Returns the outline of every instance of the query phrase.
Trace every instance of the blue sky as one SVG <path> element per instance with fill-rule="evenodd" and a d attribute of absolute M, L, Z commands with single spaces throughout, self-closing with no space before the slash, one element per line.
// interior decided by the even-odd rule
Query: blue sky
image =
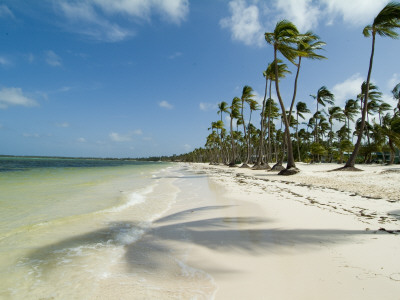
<path fill-rule="evenodd" d="M 252 86 L 261 102 L 265 83 L 262 72 L 272 60 L 272 47 L 265 43 L 263 33 L 272 31 L 277 21 L 284 18 L 293 22 L 301 32 L 312 30 L 327 44 L 323 53 L 328 59 L 321 61 L 302 61 L 297 100 L 305 102 L 313 112 L 316 107 L 311 95 L 325 84 L 335 95 L 337 105 L 343 106 L 345 100 L 356 97 L 367 74 L 372 39 L 363 37 L 362 30 L 389 1 L 383 0 L 277 0 L 266 1 L 236 0 L 231 1 L 219 0 L 45 0 L 41 1 L 1 0 L 0 12 L 0 154 L 111 157 L 133 157 L 180 154 L 204 145 L 210 123 L 219 119 L 216 104 L 222 101 L 230 103 L 233 97 L 239 96 L 244 85 Z M 400 40 L 377 38 L 372 80 L 384 94 L 384 100 L 394 105 L 390 92 L 400 80 L 399 60 Z M 285 100 L 292 96 L 293 75 L 282 81 L 282 93 Z M 258 127 L 256 112 L 253 120 Z"/>

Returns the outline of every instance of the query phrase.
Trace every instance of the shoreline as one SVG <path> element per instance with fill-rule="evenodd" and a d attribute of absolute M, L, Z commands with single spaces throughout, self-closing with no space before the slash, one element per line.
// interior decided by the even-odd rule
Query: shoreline
<path fill-rule="evenodd" d="M 381 192 L 378 200 L 374 191 L 377 185 L 383 190 L 388 186 L 398 189 L 393 183 L 397 181 L 399 175 L 397 166 L 370 166 L 363 172 L 324 172 L 333 169 L 333 164 L 309 165 L 300 165 L 301 173 L 290 177 L 278 176 L 273 172 L 197 164 L 180 164 L 196 174 L 204 174 L 208 177 L 210 188 L 215 193 L 217 203 L 206 203 L 181 202 L 171 210 L 173 214 L 190 211 L 181 220 L 189 240 L 185 241 L 185 248 L 190 244 L 190 254 L 186 253 L 185 264 L 208 274 L 216 285 L 215 299 L 384 299 L 391 299 L 400 293 L 400 261 L 396 258 L 400 250 L 400 209 L 398 197 L 393 191 Z M 367 184 L 372 184 L 372 188 L 364 189 Z"/>

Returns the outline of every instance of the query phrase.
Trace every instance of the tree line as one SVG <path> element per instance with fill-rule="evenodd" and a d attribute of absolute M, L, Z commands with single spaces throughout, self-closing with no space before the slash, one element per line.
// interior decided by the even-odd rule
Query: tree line
<path fill-rule="evenodd" d="M 175 158 L 183 161 L 221 163 L 231 166 L 239 164 L 244 167 L 254 164 L 253 169 L 268 169 L 279 170 L 280 175 L 295 175 L 299 170 L 296 166 L 296 161 L 311 162 L 342 162 L 346 160 L 345 166 L 337 170 L 357 170 L 354 163 L 370 163 L 378 160 L 384 163 L 394 163 L 396 153 L 400 147 L 400 83 L 393 87 L 392 93 L 398 104 L 394 108 L 382 100 L 382 94 L 371 80 L 376 37 L 377 35 L 396 39 L 400 36 L 396 31 L 400 26 L 400 3 L 392 2 L 386 5 L 375 18 L 372 24 L 365 27 L 362 34 L 366 37 L 371 37 L 371 53 L 367 77 L 360 87 L 360 93 L 353 98 L 346 101 L 344 107 L 336 106 L 334 95 L 327 87 L 323 86 L 310 95 L 317 103 L 316 112 L 311 112 L 305 102 L 296 101 L 297 83 L 301 69 L 302 59 L 322 60 L 327 58 L 318 53 L 326 44 L 313 32 L 300 33 L 294 24 L 287 20 L 282 20 L 277 23 L 273 32 L 264 33 L 266 42 L 273 47 L 273 59 L 264 72 L 265 84 L 264 98 L 261 104 L 257 102 L 252 88 L 247 85 L 243 87 L 241 97 L 234 97 L 230 103 L 223 101 L 218 104 L 219 119 L 211 123 L 204 148 L 199 148 Z M 285 61 L 295 66 L 294 88 L 291 99 L 283 99 L 280 90 L 280 83 L 290 71 Z M 255 111 L 260 111 L 261 119 L 259 129 L 252 123 L 252 116 Z M 271 97 L 274 88 L 277 99 Z M 282 167 L 285 160 L 287 167 Z M 305 114 L 311 115 L 307 120 Z M 276 163 L 271 167 L 272 162 Z"/>

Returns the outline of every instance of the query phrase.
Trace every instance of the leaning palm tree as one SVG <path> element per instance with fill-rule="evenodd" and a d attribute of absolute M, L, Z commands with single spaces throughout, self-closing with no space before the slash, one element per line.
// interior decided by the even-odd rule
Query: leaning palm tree
<path fill-rule="evenodd" d="M 390 2 L 383 8 L 375 18 L 372 24 L 365 27 L 362 34 L 366 37 L 372 36 L 372 47 L 366 84 L 366 88 L 364 96 L 362 114 L 360 128 L 354 150 L 343 168 L 339 170 L 359 170 L 355 168 L 355 161 L 361 145 L 362 137 L 366 119 L 369 87 L 373 63 L 376 36 L 377 34 L 384 37 L 389 37 L 395 39 L 399 37 L 399 36 L 395 29 L 400 28 L 400 3 L 394 2 Z"/>
<path fill-rule="evenodd" d="M 392 91 L 393 97 L 395 99 L 398 101 L 397 106 L 394 110 L 394 112 L 397 116 L 398 115 L 400 114 L 400 83 L 398 83 L 394 88 Z"/>
<path fill-rule="evenodd" d="M 301 161 L 300 150 L 300 142 L 298 133 L 299 115 L 303 120 L 305 119 L 303 113 L 309 113 L 310 111 L 307 107 L 306 103 L 299 101 L 296 105 L 296 123 L 297 121 L 296 128 L 296 135 L 297 143 L 298 157 L 298 161 Z"/>
<path fill-rule="evenodd" d="M 322 86 L 322 87 L 318 89 L 316 97 L 315 95 L 309 95 L 315 99 L 317 103 L 316 116 L 319 116 L 319 104 L 325 107 L 327 103 L 328 104 L 332 105 L 334 102 L 334 95 L 328 90 L 326 86 Z M 318 143 L 318 122 L 317 120 L 315 129 L 316 133 L 316 141 L 314 142 Z"/>
<path fill-rule="evenodd" d="M 349 99 L 347 100 L 346 100 L 344 109 L 343 110 L 343 114 L 344 114 L 347 121 L 348 140 L 350 141 L 350 119 L 353 123 L 354 121 L 355 115 L 357 114 L 360 108 L 357 101 L 353 99 Z"/>
<path fill-rule="evenodd" d="M 263 161 L 263 157 L 264 139 L 266 131 L 266 119 L 268 115 L 268 136 L 269 140 L 268 145 L 268 149 L 269 155 L 271 150 L 270 147 L 270 122 L 272 110 L 272 106 L 273 101 L 271 97 L 272 81 L 276 81 L 275 66 L 275 62 L 271 62 L 273 63 L 269 63 L 267 69 L 262 73 L 266 80 L 265 92 L 262 106 L 261 119 L 261 128 L 259 142 L 259 152 L 257 162 L 253 169 L 268 169 L 272 168 L 268 164 L 268 159 L 266 163 Z M 283 63 L 283 61 L 278 58 L 278 65 L 277 63 L 278 73 L 278 80 L 285 77 L 286 75 L 291 73 L 288 69 L 287 65 Z M 269 83 L 269 97 L 267 101 L 267 95 L 268 81 Z"/>
<path fill-rule="evenodd" d="M 289 116 L 291 116 L 295 101 L 297 90 L 297 83 L 299 75 L 300 68 L 303 56 L 305 58 L 316 60 L 326 59 L 327 58 L 316 53 L 317 50 L 322 50 L 326 43 L 322 41 L 320 41 L 318 36 L 311 31 L 309 31 L 302 35 L 300 40 L 297 45 L 298 55 L 298 61 L 296 65 L 297 69 L 296 75 L 294 83 L 294 88 L 292 100 L 290 107 Z"/>
<path fill-rule="evenodd" d="M 239 112 L 241 99 L 237 97 L 233 98 L 231 106 L 229 107 L 230 111 L 229 110 L 230 120 L 230 130 L 232 154 L 232 159 L 229 165 L 230 166 L 235 166 L 236 162 L 236 152 L 234 139 L 233 122 L 234 119 L 239 119 L 240 117 L 240 110 Z"/>
<path fill-rule="evenodd" d="M 251 98 L 255 96 L 251 93 L 253 93 L 253 89 L 249 86 L 247 86 L 247 85 L 243 87 L 241 99 L 241 122 L 243 126 L 243 129 L 244 137 L 247 147 L 247 151 L 245 161 L 241 167 L 244 168 L 249 168 L 248 163 L 249 163 L 250 155 L 250 141 L 249 134 L 247 134 L 246 125 L 244 118 L 244 104 L 245 102 L 249 104 L 250 104 L 253 99 Z"/>
<path fill-rule="evenodd" d="M 274 50 L 275 72 L 276 78 L 278 78 L 277 57 L 278 51 L 287 59 L 294 64 L 296 58 L 299 56 L 300 52 L 297 48 L 299 40 L 299 32 L 294 24 L 286 20 L 282 20 L 277 23 L 273 32 L 265 33 L 266 42 L 273 45 Z M 298 173 L 299 171 L 296 167 L 293 152 L 292 144 L 290 134 L 290 126 L 284 103 L 281 96 L 279 88 L 279 81 L 275 79 L 275 86 L 277 95 L 281 108 L 284 124 L 285 122 L 285 132 L 287 143 L 287 167 L 278 174 L 283 175 L 289 175 Z"/>

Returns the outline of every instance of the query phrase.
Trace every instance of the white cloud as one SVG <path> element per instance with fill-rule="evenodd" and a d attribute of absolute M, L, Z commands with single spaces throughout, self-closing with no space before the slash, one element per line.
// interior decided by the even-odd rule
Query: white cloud
<path fill-rule="evenodd" d="M 5 5 L 0 5 L 0 18 L 7 18 L 5 17 L 15 19 L 15 17 L 11 10 Z"/>
<path fill-rule="evenodd" d="M 388 88 L 391 90 L 389 91 L 393 90 L 393 89 L 396 85 L 400 83 L 400 75 L 398 73 L 394 73 L 391 78 L 388 82 Z"/>
<path fill-rule="evenodd" d="M 54 51 L 50 50 L 48 51 L 46 51 L 45 56 L 46 54 L 46 58 L 45 59 L 48 65 L 49 64 L 51 66 L 58 67 L 62 65 L 62 61 L 61 59 Z"/>
<path fill-rule="evenodd" d="M 143 133 L 144 132 L 140 129 L 135 129 L 137 130 L 134 130 L 125 134 L 122 134 L 114 132 L 110 133 L 109 136 L 110 137 L 112 141 L 119 142 L 128 142 L 133 140 L 133 136 L 136 135 L 142 135 Z"/>
<path fill-rule="evenodd" d="M 10 106 L 22 106 L 29 107 L 36 106 L 39 104 L 34 100 L 29 98 L 23 94 L 22 89 L 13 87 L 9 88 L 4 87 L 0 91 L 0 109 L 5 109 L 9 107 Z"/>
<path fill-rule="evenodd" d="M 212 103 L 210 103 L 200 102 L 199 106 L 200 110 L 205 111 L 214 110 L 212 109 L 217 109 L 217 105 Z"/>
<path fill-rule="evenodd" d="M 311 0 L 276 0 L 276 8 L 281 12 L 280 19 L 287 19 L 294 23 L 301 32 L 309 30 L 316 27 L 318 23 L 318 19 L 321 13 L 317 5 Z"/>
<path fill-rule="evenodd" d="M 109 138 L 110 137 L 112 141 L 119 142 L 124 142 L 131 141 L 132 139 L 131 135 L 124 135 L 114 132 L 113 132 L 109 134 Z"/>
<path fill-rule="evenodd" d="M 335 96 L 335 105 L 338 106 L 343 107 L 345 103 L 346 100 L 351 99 L 356 99 L 357 95 L 361 92 L 361 86 L 364 80 L 359 73 L 353 75 L 349 78 L 342 82 L 337 84 L 332 88 L 332 92 Z"/>
<path fill-rule="evenodd" d="M 173 105 L 172 105 L 168 102 L 164 100 L 164 101 L 159 102 L 159 106 L 163 108 L 170 109 L 174 108 L 173 107 Z"/>
<path fill-rule="evenodd" d="M 78 138 L 77 141 L 81 143 L 85 143 L 86 141 L 86 139 L 82 137 Z"/>
<path fill-rule="evenodd" d="M 264 36 L 265 31 L 271 31 L 278 20 L 287 19 L 294 23 L 300 32 L 311 30 L 315 30 L 321 22 L 328 25 L 333 24 L 337 19 L 351 26 L 364 26 L 371 23 L 374 18 L 389 0 L 281 0 L 265 1 L 253 0 L 233 0 L 229 2 L 230 16 L 222 19 L 220 22 L 221 27 L 230 29 L 232 39 L 243 43 L 246 45 L 265 45 Z"/>
<path fill-rule="evenodd" d="M 387 0 L 324 0 L 320 0 L 321 3 L 325 5 L 326 14 L 328 15 L 328 21 L 331 22 L 335 17 L 339 17 L 343 19 L 343 21 L 349 24 L 359 26 L 365 26 L 368 24 L 372 23 L 373 19 L 377 14 L 389 1 Z"/>
<path fill-rule="evenodd" d="M 231 33 L 232 39 L 242 42 L 246 45 L 257 45 L 259 46 L 263 44 L 264 36 L 263 37 L 264 32 L 260 23 L 259 18 L 259 10 L 257 6 L 253 5 L 247 6 L 247 3 L 243 0 L 235 0 L 230 2 L 229 3 L 229 9 L 231 13 L 230 17 L 222 19 L 220 22 L 221 27 L 230 29 Z"/>
<path fill-rule="evenodd" d="M 149 0 L 145 1 L 141 0 L 89 0 L 82 2 L 73 2 L 64 0 L 56 2 L 60 11 L 67 19 L 70 23 L 69 25 L 71 30 L 98 40 L 113 42 L 120 41 L 134 35 L 134 31 L 124 28 L 118 24 L 114 17 L 119 16 L 121 23 L 124 19 L 130 21 L 139 21 L 143 20 L 150 21 L 152 15 L 157 14 L 166 21 L 178 24 L 185 20 L 189 10 L 189 4 L 188 0 Z"/>

